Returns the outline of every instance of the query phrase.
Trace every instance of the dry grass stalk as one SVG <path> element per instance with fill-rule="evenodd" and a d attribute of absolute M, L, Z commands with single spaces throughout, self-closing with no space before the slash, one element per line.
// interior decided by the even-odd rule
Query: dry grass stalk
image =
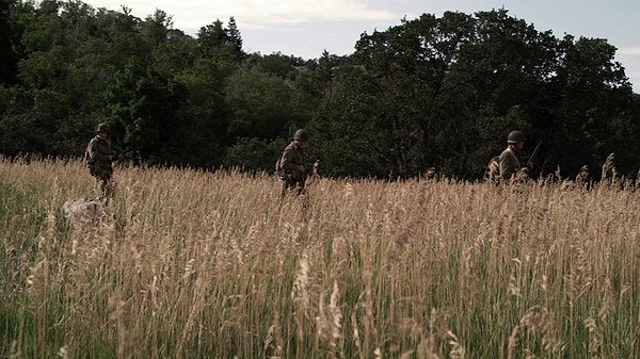
<path fill-rule="evenodd" d="M 365 358 L 365 353 L 363 352 L 363 348 L 361 342 L 360 336 L 359 327 L 356 317 L 356 311 L 354 310 L 351 315 L 351 325 L 353 329 L 353 341 L 357 351 L 358 357 L 359 358 Z"/>
<path fill-rule="evenodd" d="M 280 316 L 278 310 L 274 314 L 273 324 L 269 327 L 266 340 L 265 338 L 264 348 L 265 356 L 271 359 L 278 359 L 282 358 L 283 345 L 283 341 L 280 326 Z"/>
<path fill-rule="evenodd" d="M 516 325 L 512 330 L 508 340 L 508 342 L 507 359 L 515 359 L 517 354 L 517 350 L 519 343 L 518 336 L 519 338 L 519 330 L 520 326 Z"/>
<path fill-rule="evenodd" d="M 309 316 L 309 295 L 308 291 L 309 281 L 309 256 L 305 251 L 302 255 L 299 261 L 299 269 L 297 273 L 291 297 L 296 305 L 294 319 L 297 329 L 297 337 L 299 342 L 304 342 L 304 335 L 305 325 Z"/>
<path fill-rule="evenodd" d="M 330 299 L 329 308 L 331 316 L 331 339 L 330 344 L 332 356 L 336 358 L 344 358 L 342 327 L 342 313 L 338 301 L 340 293 L 338 287 L 337 281 L 334 280 L 332 293 Z"/>
<path fill-rule="evenodd" d="M 133 343 L 136 343 L 135 332 L 132 331 L 129 324 L 130 314 L 127 310 L 127 304 L 122 299 L 120 293 L 115 293 L 109 300 L 108 304 L 111 312 L 110 319 L 115 325 L 117 333 L 117 354 L 118 358 L 131 358 L 136 356 L 133 354 L 134 347 Z"/>
<path fill-rule="evenodd" d="M 447 329 L 446 335 L 448 342 L 451 347 L 451 349 L 448 356 L 452 359 L 465 359 L 465 349 L 458 338 L 454 333 Z"/>
<path fill-rule="evenodd" d="M 611 153 L 606 159 L 602 167 L 602 180 L 606 179 L 610 181 L 614 181 L 617 177 L 617 171 L 615 165 L 615 154 Z"/>
<path fill-rule="evenodd" d="M 96 226 L 60 226 L 52 215 L 70 198 L 83 198 L 92 192 L 94 184 L 80 163 L 33 162 L 28 164 L 0 161 L 0 272 L 6 274 L 0 282 L 1 308 L 17 330 L 6 335 L 21 357 L 38 357 L 57 352 L 64 344 L 70 353 L 89 356 L 210 357 L 300 357 L 372 357 L 377 348 L 379 356 L 433 358 L 488 356 L 518 358 L 526 355 L 579 358 L 592 356 L 587 347 L 572 344 L 590 342 L 601 357 L 621 357 L 638 349 L 623 337 L 637 334 L 637 305 L 633 295 L 640 266 L 640 249 L 637 245 L 640 199 L 631 191 L 594 187 L 593 191 L 561 191 L 560 183 L 522 184 L 512 190 L 491 185 L 439 180 L 394 182 L 317 180 L 305 215 L 300 212 L 300 201 L 278 202 L 280 187 L 271 178 L 224 171 L 210 173 L 172 169 L 118 168 L 119 190 Z M 49 335 L 50 329 L 65 332 L 64 342 Z"/>
<path fill-rule="evenodd" d="M 529 177 L 529 169 L 526 167 L 522 167 L 513 175 L 510 181 L 511 184 L 520 183 L 525 183 L 528 181 Z"/>
<path fill-rule="evenodd" d="M 418 344 L 417 351 L 417 358 L 422 359 L 439 359 L 439 356 L 433 351 L 435 350 L 434 346 L 433 338 L 429 337 L 428 339 L 424 339 Z"/>

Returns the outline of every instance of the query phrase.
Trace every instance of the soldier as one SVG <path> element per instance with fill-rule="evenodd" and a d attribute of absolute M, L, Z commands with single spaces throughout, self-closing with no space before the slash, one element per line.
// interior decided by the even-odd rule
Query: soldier
<path fill-rule="evenodd" d="M 293 140 L 285 149 L 282 155 L 279 163 L 282 171 L 281 179 L 283 180 L 282 195 L 284 197 L 288 190 L 293 190 L 296 196 L 304 192 L 305 184 L 307 177 L 314 172 L 317 167 L 317 162 L 310 165 L 306 163 L 307 159 L 303 148 L 304 148 L 309 138 L 308 132 L 304 129 L 300 129 L 295 132 Z"/>
<path fill-rule="evenodd" d="M 504 180 L 508 180 L 521 169 L 524 167 L 521 162 L 520 158 L 518 156 L 524 147 L 524 145 L 526 140 L 524 134 L 520 131 L 511 131 L 508 136 L 508 147 L 501 154 L 498 159 L 499 167 L 500 179 Z"/>
<path fill-rule="evenodd" d="M 84 158 L 92 176 L 101 182 L 101 190 L 103 196 L 108 197 L 113 195 L 113 180 L 112 182 L 113 173 L 112 162 L 117 158 L 111 147 L 110 134 L 110 127 L 105 123 L 98 124 L 94 132 L 95 136 L 89 143 L 86 148 Z"/>

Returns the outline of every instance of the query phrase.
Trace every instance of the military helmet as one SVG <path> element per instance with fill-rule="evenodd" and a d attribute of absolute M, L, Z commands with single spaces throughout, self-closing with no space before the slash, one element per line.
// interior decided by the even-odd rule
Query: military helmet
<path fill-rule="evenodd" d="M 96 133 L 103 132 L 110 133 L 110 128 L 108 124 L 105 123 L 101 123 L 97 125 L 94 132 Z"/>
<path fill-rule="evenodd" d="M 513 143 L 522 142 L 526 141 L 525 135 L 520 131 L 513 131 L 509 133 L 508 138 L 508 143 Z"/>
<path fill-rule="evenodd" d="M 294 140 L 307 141 L 308 141 L 309 135 L 307 131 L 303 129 L 300 129 L 296 131 L 294 135 Z"/>

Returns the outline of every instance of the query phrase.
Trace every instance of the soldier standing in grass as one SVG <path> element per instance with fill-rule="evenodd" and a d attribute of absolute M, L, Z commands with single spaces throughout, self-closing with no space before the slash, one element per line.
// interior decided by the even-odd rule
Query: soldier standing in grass
<path fill-rule="evenodd" d="M 498 159 L 499 167 L 500 179 L 505 180 L 510 180 L 514 174 L 515 174 L 523 168 L 519 155 L 523 149 L 526 139 L 524 135 L 521 131 L 511 131 L 508 136 L 508 147 L 501 154 Z"/>
<path fill-rule="evenodd" d="M 109 126 L 105 123 L 100 123 L 96 128 L 94 132 L 95 136 L 90 141 L 86 148 L 84 158 L 91 175 L 101 182 L 101 186 L 102 196 L 109 197 L 113 195 L 114 186 L 113 185 L 113 171 L 112 162 L 116 160 L 116 156 L 111 147 L 110 132 Z"/>
<path fill-rule="evenodd" d="M 309 138 L 308 132 L 304 129 L 300 129 L 295 132 L 293 140 L 285 149 L 279 161 L 279 178 L 283 181 L 282 196 L 285 197 L 288 190 L 292 190 L 297 196 L 304 192 L 306 180 L 308 176 L 314 173 L 317 167 L 317 162 L 311 165 L 307 164 L 307 159 L 304 148 Z"/>

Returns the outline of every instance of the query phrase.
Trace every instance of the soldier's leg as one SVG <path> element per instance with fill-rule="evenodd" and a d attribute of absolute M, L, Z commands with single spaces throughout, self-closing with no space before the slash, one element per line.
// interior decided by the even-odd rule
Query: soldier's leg
<path fill-rule="evenodd" d="M 305 177 L 300 173 L 295 173 L 295 175 L 293 179 L 293 187 L 294 193 L 298 196 L 302 194 L 304 194 L 305 181 Z"/>
<path fill-rule="evenodd" d="M 286 196 L 286 195 L 288 188 L 288 183 L 285 179 L 283 182 L 282 180 L 281 197 L 283 200 Z"/>
<path fill-rule="evenodd" d="M 115 184 L 113 180 L 112 173 L 107 172 L 103 172 L 100 177 L 101 185 L 102 196 L 106 197 L 107 198 L 111 198 L 114 196 L 115 188 Z"/>
<path fill-rule="evenodd" d="M 116 189 L 116 184 L 112 177 L 111 179 L 108 180 L 105 187 L 105 196 L 112 198 L 114 197 Z"/>
<path fill-rule="evenodd" d="M 95 183 L 100 186 L 99 194 L 100 193 L 99 197 L 102 197 L 103 195 L 104 189 L 104 184 L 102 178 L 102 177 L 99 173 L 93 172 L 92 175 L 96 181 Z M 94 185 L 94 190 L 96 190 L 95 186 Z"/>
<path fill-rule="evenodd" d="M 295 190 L 296 186 L 296 181 L 293 179 L 289 178 L 284 181 L 283 180 L 282 194 L 282 198 L 286 197 L 289 191 Z"/>

